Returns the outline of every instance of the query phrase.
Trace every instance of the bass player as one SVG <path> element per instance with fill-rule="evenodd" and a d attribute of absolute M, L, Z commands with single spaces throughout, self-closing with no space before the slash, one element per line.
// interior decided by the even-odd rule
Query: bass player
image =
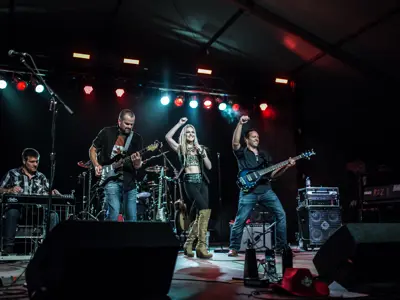
<path fill-rule="evenodd" d="M 246 221 L 254 207 L 258 203 L 270 209 L 276 217 L 276 236 L 277 244 L 274 248 L 279 251 L 286 247 L 287 242 L 286 221 L 286 215 L 279 199 L 272 189 L 268 178 L 263 178 L 254 189 L 247 193 L 240 191 L 238 209 L 234 223 L 231 229 L 230 238 L 230 243 L 228 256 L 238 256 L 243 232 Z M 256 129 L 250 129 L 246 131 L 244 139 L 246 144 L 245 148 L 240 143 L 243 125 L 251 119 L 247 116 L 242 116 L 237 125 L 233 135 L 232 146 L 234 154 L 237 160 L 239 171 L 252 168 L 261 167 L 267 167 L 272 164 L 271 156 L 265 151 L 259 149 L 259 135 Z M 295 165 L 295 161 L 289 157 L 289 164 L 272 172 L 270 178 L 275 178 L 283 174 L 289 168 Z"/>
<path fill-rule="evenodd" d="M 95 168 L 95 172 L 96 176 L 101 176 L 103 166 L 110 164 L 122 156 L 130 155 L 131 159 L 125 162 L 118 177 L 107 182 L 104 186 L 104 190 L 106 209 L 105 221 L 117 221 L 121 206 L 123 207 L 123 215 L 125 221 L 135 222 L 137 219 L 137 190 L 136 179 L 137 171 L 142 165 L 142 161 L 141 156 L 138 151 L 143 148 L 143 142 L 141 136 L 132 130 L 135 122 L 135 115 L 130 109 L 123 109 L 119 114 L 117 126 L 106 127 L 101 130 L 93 141 L 92 145 L 89 150 L 89 157 Z"/>

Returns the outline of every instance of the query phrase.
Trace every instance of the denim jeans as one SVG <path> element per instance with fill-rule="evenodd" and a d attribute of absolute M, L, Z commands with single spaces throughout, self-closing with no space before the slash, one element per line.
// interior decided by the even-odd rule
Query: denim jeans
<path fill-rule="evenodd" d="M 231 229 L 230 240 L 230 249 L 238 251 L 240 250 L 241 240 L 246 220 L 247 220 L 256 204 L 259 203 L 271 210 L 275 217 L 276 221 L 276 228 L 275 230 L 277 242 L 275 246 L 277 248 L 281 248 L 286 245 L 287 241 L 286 216 L 285 212 L 277 196 L 271 188 L 260 194 L 251 193 L 247 194 L 240 192 L 238 209 L 234 224 Z"/>
<path fill-rule="evenodd" d="M 14 206 L 9 208 L 5 211 L 3 225 L 4 223 L 3 234 L 3 247 L 10 247 L 14 246 L 15 240 L 16 231 L 19 221 L 21 215 L 21 211 L 22 207 Z M 51 210 L 50 221 L 50 230 L 54 228 L 59 222 L 59 217 L 57 213 Z M 45 210 L 43 223 L 44 227 L 44 230 L 46 230 L 46 224 L 47 208 L 43 208 Z"/>
<path fill-rule="evenodd" d="M 137 202 L 136 204 L 137 196 L 137 189 L 133 189 L 129 191 L 124 191 L 123 186 L 123 182 L 115 181 L 111 181 L 104 186 L 105 204 L 106 214 L 105 221 L 117 221 L 119 213 L 120 215 L 121 203 L 123 206 L 123 210 L 124 220 L 130 222 L 137 222 Z"/>

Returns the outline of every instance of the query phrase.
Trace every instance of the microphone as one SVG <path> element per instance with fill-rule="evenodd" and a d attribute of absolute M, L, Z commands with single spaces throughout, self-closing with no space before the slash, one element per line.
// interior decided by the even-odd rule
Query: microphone
<path fill-rule="evenodd" d="M 8 54 L 10 57 L 19 56 L 25 57 L 28 56 L 28 53 L 18 52 L 14 50 L 12 50 L 12 49 L 8 51 Z"/>

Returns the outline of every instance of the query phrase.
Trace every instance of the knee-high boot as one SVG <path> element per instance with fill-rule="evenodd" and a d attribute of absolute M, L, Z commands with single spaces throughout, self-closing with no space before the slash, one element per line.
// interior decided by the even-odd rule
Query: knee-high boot
<path fill-rule="evenodd" d="M 184 249 L 184 255 L 188 256 L 189 257 L 194 257 L 194 254 L 192 246 L 193 246 L 193 243 L 198 236 L 198 225 L 199 215 L 197 215 L 195 220 L 190 226 L 188 235 L 185 243 L 183 247 Z"/>
<path fill-rule="evenodd" d="M 199 214 L 198 227 L 199 227 L 198 232 L 198 241 L 196 247 L 196 256 L 199 258 L 211 258 L 213 255 L 207 251 L 206 238 L 208 226 L 208 224 L 210 217 L 211 213 L 211 209 L 203 209 L 205 210 L 200 210 Z"/>

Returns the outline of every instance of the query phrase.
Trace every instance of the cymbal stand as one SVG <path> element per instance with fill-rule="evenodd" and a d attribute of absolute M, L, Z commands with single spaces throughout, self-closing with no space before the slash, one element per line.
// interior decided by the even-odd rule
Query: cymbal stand
<path fill-rule="evenodd" d="M 82 210 L 79 214 L 83 215 L 82 220 L 88 220 L 90 219 L 99 220 L 92 214 L 91 209 L 92 198 L 91 195 L 91 189 L 95 187 L 95 186 L 91 187 L 92 179 L 92 168 L 91 166 L 88 170 L 88 189 L 86 186 L 86 178 L 87 172 L 82 172 L 83 178 L 83 205 Z"/>
<path fill-rule="evenodd" d="M 177 170 L 170 160 L 167 158 L 166 153 L 167 152 L 162 152 L 161 148 L 160 151 L 162 156 L 163 154 L 164 165 L 164 169 L 168 168 L 167 167 L 167 163 L 169 164 L 175 175 L 177 174 Z M 173 206 L 176 200 L 176 187 L 177 183 L 176 180 L 172 180 L 174 181 L 174 194 L 172 203 L 170 203 L 169 208 L 169 216 L 170 220 L 174 218 L 173 214 L 174 208 L 173 210 Z M 170 181 L 168 177 L 164 176 L 165 192 L 165 202 L 168 201 L 168 197 L 167 193 L 171 192 L 170 191 L 168 187 L 167 182 Z"/>

